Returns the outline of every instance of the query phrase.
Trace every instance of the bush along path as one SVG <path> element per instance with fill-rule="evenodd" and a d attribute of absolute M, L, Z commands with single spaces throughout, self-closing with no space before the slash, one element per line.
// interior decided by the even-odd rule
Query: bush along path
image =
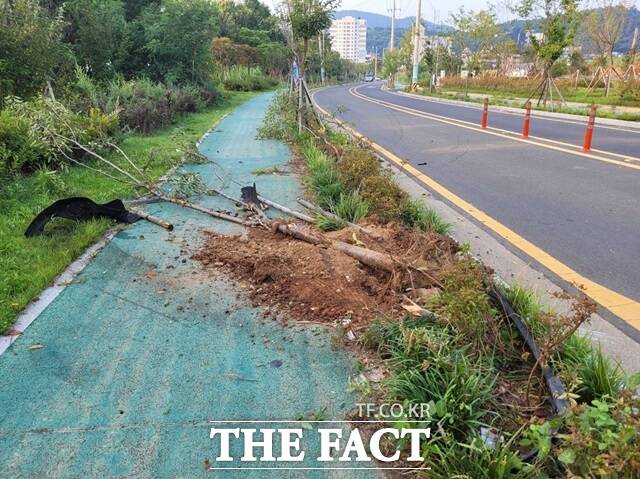
<path fill-rule="evenodd" d="M 313 324 L 289 324 L 266 317 L 276 313 L 269 308 L 252 306 L 244 291 L 250 290 L 250 283 L 232 281 L 219 264 L 214 271 L 206 271 L 190 257 L 198 254 L 206 232 L 239 235 L 244 227 L 171 204 L 159 203 L 146 206 L 149 212 L 173 222 L 176 230 L 169 232 L 149 223 L 137 223 L 121 231 L 0 357 L 0 404 L 0 467 L 6 477 L 211 477 L 289 477 L 287 471 L 252 471 L 211 473 L 216 445 L 209 437 L 211 421 L 258 420 L 341 419 L 354 406 L 348 383 L 356 365 L 345 351 L 338 349 L 333 327 Z M 255 180 L 261 192 L 292 208 L 303 191 L 294 174 L 256 174 L 252 172 L 291 170 L 289 148 L 280 141 L 255 139 L 257 127 L 273 95 L 265 94 L 248 101 L 223 120 L 199 146 L 206 159 L 181 168 L 178 174 L 188 179 L 197 173 L 201 181 L 231 196 L 240 196 L 238 184 L 251 185 Z M 191 198 L 209 208 L 243 216 L 234 203 L 219 195 Z M 372 471 L 324 473 L 311 471 L 304 477 L 376 477 Z M 309 457 L 317 457 L 317 443 L 305 444 Z"/>
<path fill-rule="evenodd" d="M 426 477 L 502 478 L 577 477 L 627 478 L 640 476 L 640 400 L 635 392 L 640 376 L 629 376 L 576 329 L 593 314 L 596 306 L 584 298 L 576 298 L 571 312 L 563 316 L 543 306 L 528 289 L 496 283 L 489 270 L 468 254 L 467 249 L 446 236 L 449 226 L 421 202 L 411 201 L 368 147 L 319 122 L 310 110 L 305 112 L 305 132 L 298 134 L 295 103 L 286 93 L 276 97 L 261 128 L 260 136 L 289 141 L 299 158 L 293 167 L 304 171 L 306 198 L 298 202 L 308 206 L 315 228 L 307 226 L 297 239 L 253 228 L 244 239 L 209 233 L 197 257 L 210 272 L 220 268 L 250 285 L 247 291 L 253 302 L 277 311 L 286 311 L 292 319 L 337 325 L 343 334 L 342 343 L 360 357 L 363 374 L 351 382 L 351 389 L 371 403 L 428 404 L 432 438 L 422 446 L 424 470 L 414 474 Z M 508 313 L 517 313 L 537 347 L 534 355 Z M 362 258 L 336 245 L 341 241 L 368 253 Z M 406 442 L 388 443 L 388 449 L 408 450 Z M 415 427 L 425 423 L 408 416 L 400 418 Z M 550 393 L 548 374 L 555 371 L 555 386 Z M 380 262 L 369 261 L 375 255 L 382 255 Z M 508 303 L 506 310 L 497 297 Z"/>

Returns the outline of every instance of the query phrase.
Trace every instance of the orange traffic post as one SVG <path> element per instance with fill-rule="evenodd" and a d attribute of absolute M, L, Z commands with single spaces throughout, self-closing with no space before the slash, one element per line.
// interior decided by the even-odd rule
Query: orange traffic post
<path fill-rule="evenodd" d="M 528 100 L 525 106 L 526 110 L 524 120 L 522 135 L 523 138 L 528 138 L 529 136 L 529 132 L 531 113 L 532 104 L 530 100 Z"/>
<path fill-rule="evenodd" d="M 588 152 L 591 150 L 591 146 L 596 115 L 597 109 L 596 105 L 592 104 L 589 116 L 583 147 L 583 152 Z"/>
<path fill-rule="evenodd" d="M 484 100 L 483 112 L 482 114 L 481 127 L 484 129 L 488 128 L 487 127 L 488 111 L 489 101 L 488 97 L 485 97 Z"/>

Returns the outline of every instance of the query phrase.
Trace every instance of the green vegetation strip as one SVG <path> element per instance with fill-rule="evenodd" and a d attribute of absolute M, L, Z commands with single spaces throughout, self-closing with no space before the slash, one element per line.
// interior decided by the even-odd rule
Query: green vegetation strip
<path fill-rule="evenodd" d="M 48 228 L 45 236 L 28 239 L 22 235 L 29 223 L 38 212 L 57 199 L 74 196 L 86 196 L 98 202 L 103 202 L 118 198 L 135 198 L 137 194 L 133 187 L 112 180 L 79 166 L 72 166 L 57 170 L 40 169 L 30 176 L 16 178 L 0 187 L 0 285 L 0 333 L 9 330 L 19 312 L 44 288 L 90 245 L 99 239 L 111 224 L 106 219 L 83 222 L 74 222 L 67 220 L 55 220 Z M 184 147 L 195 142 L 225 115 L 254 95 L 253 93 L 231 93 L 220 106 L 201 112 L 179 116 L 172 126 L 149 135 L 132 134 L 125 137 L 120 146 L 137 164 L 144 168 L 152 178 L 159 178 L 181 159 L 185 152 Z M 119 155 L 113 155 L 109 158 L 120 164 L 124 161 Z"/>

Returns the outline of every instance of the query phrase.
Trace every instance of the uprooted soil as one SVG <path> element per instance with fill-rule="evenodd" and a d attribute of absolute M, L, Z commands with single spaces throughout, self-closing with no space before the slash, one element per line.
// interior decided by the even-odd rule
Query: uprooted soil
<path fill-rule="evenodd" d="M 246 289 L 254 304 L 266 306 L 273 312 L 286 312 L 292 320 L 331 323 L 350 323 L 352 329 L 365 326 L 374 318 L 391 318 L 406 313 L 400 305 L 413 293 L 438 286 L 438 273 L 453 261 L 458 246 L 451 239 L 435 234 L 422 233 L 394 225 L 384 227 L 370 227 L 374 237 L 348 230 L 328 234 L 327 237 L 390 254 L 400 265 L 397 273 L 390 273 L 373 269 L 329 246 L 317 246 L 277 233 L 258 228 L 251 229 L 243 236 L 228 236 L 206 231 L 206 239 L 202 248 L 194 257 L 206 268 L 226 272 L 249 285 Z"/>

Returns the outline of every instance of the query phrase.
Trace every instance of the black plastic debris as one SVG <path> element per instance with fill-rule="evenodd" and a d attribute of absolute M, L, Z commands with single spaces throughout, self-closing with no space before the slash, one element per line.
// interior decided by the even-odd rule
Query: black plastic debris
<path fill-rule="evenodd" d="M 32 237 L 43 233 L 45 226 L 55 217 L 76 220 L 87 220 L 99 218 L 107 218 L 115 220 L 119 222 L 128 224 L 138 222 L 142 217 L 128 211 L 121 200 L 117 199 L 104 204 L 98 204 L 88 198 L 80 197 L 76 197 L 58 200 L 37 215 L 26 230 L 25 236 Z"/>

